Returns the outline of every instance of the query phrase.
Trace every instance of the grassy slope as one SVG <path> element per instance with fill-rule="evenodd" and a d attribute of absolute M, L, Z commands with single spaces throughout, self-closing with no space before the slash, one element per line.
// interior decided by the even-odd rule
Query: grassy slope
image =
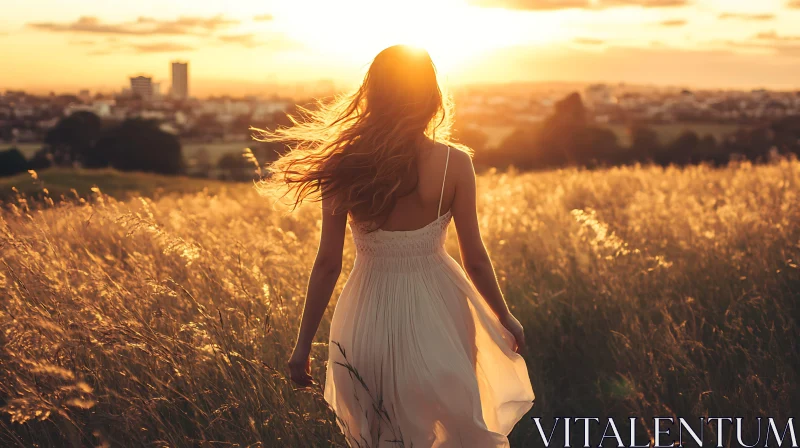
<path fill-rule="evenodd" d="M 285 376 L 285 365 L 295 338 L 319 234 L 319 209 L 309 205 L 288 216 L 277 212 L 250 187 L 217 195 L 190 194 L 123 202 L 108 199 L 83 206 L 61 205 L 35 213 L 0 213 L 0 446 L 218 446 L 211 440 L 244 446 L 345 446 L 319 387 L 306 392 L 294 391 Z M 567 170 L 521 174 L 489 174 L 478 177 L 480 226 L 510 307 L 525 327 L 529 351 L 525 356 L 537 401 L 528 416 L 615 417 L 618 425 L 634 414 L 652 429 L 652 417 L 736 416 L 745 418 L 745 441 L 755 440 L 755 417 L 774 417 L 781 426 L 800 411 L 800 302 L 796 299 L 800 286 L 800 161 L 786 161 L 766 166 L 735 165 L 726 169 L 634 167 L 592 171 Z M 313 345 L 312 373 L 320 383 L 324 381 L 328 330 L 334 304 L 356 255 L 349 236 L 344 250 L 344 271 Z M 511 433 L 511 447 L 542 446 L 535 426 L 525 417 Z M 453 228 L 445 245 L 454 258 L 459 256 Z M 705 427 L 706 443 L 713 445 L 713 427 Z M 627 444 L 628 428 L 618 428 Z"/>
<path fill-rule="evenodd" d="M 73 189 L 82 197 L 89 195 L 92 187 L 98 187 L 102 192 L 118 199 L 123 199 L 136 195 L 151 197 L 175 193 L 181 194 L 207 190 L 212 193 L 218 192 L 223 189 L 240 188 L 244 185 L 227 183 L 214 180 L 176 176 L 166 176 L 148 173 L 121 172 L 111 169 L 88 170 L 84 169 L 51 168 L 36 173 L 38 179 L 34 179 L 29 172 L 6 178 L 0 178 L 0 200 L 11 198 L 15 195 L 12 186 L 25 196 L 39 196 L 43 194 L 43 188 L 47 189 L 51 197 L 58 198 L 62 195 L 66 197 L 74 197 Z"/>

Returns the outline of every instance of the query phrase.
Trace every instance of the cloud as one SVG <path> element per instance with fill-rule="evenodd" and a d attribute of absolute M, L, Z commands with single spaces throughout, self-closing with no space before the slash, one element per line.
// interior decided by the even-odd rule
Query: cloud
<path fill-rule="evenodd" d="M 139 44 L 130 45 L 137 53 L 154 53 L 177 52 L 193 51 L 195 49 L 190 46 L 168 42 L 159 42 L 161 43 Z"/>
<path fill-rule="evenodd" d="M 779 35 L 775 30 L 758 33 L 752 39 L 742 42 L 728 42 L 729 45 L 734 46 L 756 48 L 771 50 L 775 54 L 792 58 L 796 58 L 800 57 L 800 35 Z"/>
<path fill-rule="evenodd" d="M 628 6 L 647 8 L 676 7 L 685 6 L 689 4 L 689 0 L 470 0 L 470 3 L 476 6 L 523 10 L 540 11 L 544 11 L 568 9 L 590 9 L 599 10 L 618 7 L 630 7 Z"/>
<path fill-rule="evenodd" d="M 773 29 L 772 31 L 762 32 L 757 34 L 754 38 L 759 40 L 763 40 L 781 42 L 787 42 L 800 41 L 800 35 L 795 35 L 791 36 L 781 35 L 777 34 Z"/>
<path fill-rule="evenodd" d="M 28 24 L 29 27 L 45 31 L 62 32 L 83 32 L 109 34 L 142 34 L 139 32 L 135 32 L 119 26 L 101 24 L 99 20 L 95 17 L 86 16 L 82 16 L 75 22 L 67 24 L 59 24 L 51 22 L 46 22 L 32 23 Z"/>
<path fill-rule="evenodd" d="M 545 11 L 550 10 L 570 9 L 575 8 L 584 9 L 591 6 L 589 0 L 473 0 L 471 3 L 477 6 L 490 7 L 496 7 L 508 9 L 531 10 Z"/>
<path fill-rule="evenodd" d="M 791 9 L 800 9 L 800 0 L 792 0 L 787 3 L 787 7 Z"/>
<path fill-rule="evenodd" d="M 659 25 L 666 27 L 679 27 L 684 26 L 688 23 L 687 20 L 679 19 L 676 19 L 672 20 L 666 20 L 659 22 Z"/>
<path fill-rule="evenodd" d="M 214 31 L 221 28 L 224 28 L 239 24 L 239 20 L 228 19 L 220 15 L 205 18 L 201 17 L 181 17 L 176 20 L 170 21 L 161 21 L 150 19 L 142 23 L 155 24 L 156 28 L 154 30 L 156 34 L 163 33 L 186 34 L 199 31 Z M 141 18 L 137 21 L 141 22 L 143 19 Z"/>
<path fill-rule="evenodd" d="M 75 33 L 88 33 L 114 35 L 129 35 L 133 36 L 154 35 L 172 35 L 203 34 L 238 24 L 238 21 L 218 15 L 211 17 L 180 17 L 174 20 L 160 20 L 147 17 L 139 17 L 136 21 L 111 24 L 104 23 L 96 17 L 90 16 L 82 16 L 77 21 L 68 23 L 42 22 L 28 24 L 29 27 L 43 31 Z"/>
<path fill-rule="evenodd" d="M 133 43 L 129 44 L 117 43 L 110 43 L 104 48 L 97 48 L 85 54 L 92 56 L 100 56 L 114 54 L 129 53 L 140 54 L 163 53 L 174 53 L 178 52 L 195 51 L 194 47 L 188 45 L 171 42 L 153 42 L 139 44 Z"/>
<path fill-rule="evenodd" d="M 742 49 L 753 49 L 760 50 L 760 54 L 768 55 L 778 60 L 775 56 L 782 56 L 790 58 L 800 58 L 800 35 L 790 36 L 783 36 L 779 35 L 773 31 L 759 33 L 750 39 L 737 41 L 731 40 L 718 42 L 733 50 Z"/>
<path fill-rule="evenodd" d="M 646 8 L 680 7 L 686 6 L 690 3 L 686 0 L 602 0 L 598 2 L 600 7 L 609 8 L 607 7 L 628 6 L 636 6 Z"/>
<path fill-rule="evenodd" d="M 254 22 L 255 21 L 270 21 L 274 20 L 274 16 L 271 14 L 260 14 L 262 15 L 257 15 L 253 17 Z"/>
<path fill-rule="evenodd" d="M 579 44 L 588 45 L 601 45 L 605 42 L 603 40 L 591 38 L 576 38 L 572 41 Z"/>
<path fill-rule="evenodd" d="M 255 35 L 251 33 L 246 34 L 232 35 L 227 35 L 219 36 L 219 40 L 225 43 L 239 44 L 245 47 L 250 48 L 256 47 L 262 45 L 260 42 L 255 41 Z"/>
<path fill-rule="evenodd" d="M 752 21 L 769 21 L 774 19 L 776 15 L 767 13 L 763 14 L 758 14 L 736 13 L 721 13 L 718 18 L 722 20 L 734 19 Z"/>
<path fill-rule="evenodd" d="M 71 40 L 70 39 L 69 44 L 74 45 L 87 46 L 91 46 L 97 44 L 97 42 L 93 40 L 84 39 L 82 40 Z"/>

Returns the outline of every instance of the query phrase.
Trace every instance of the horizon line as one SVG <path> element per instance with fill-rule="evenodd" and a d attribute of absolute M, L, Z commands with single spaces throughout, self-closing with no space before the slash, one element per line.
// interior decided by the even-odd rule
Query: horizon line
<path fill-rule="evenodd" d="M 511 86 L 515 85 L 528 86 L 553 84 L 572 85 L 601 85 L 635 87 L 658 89 L 679 89 L 705 91 L 748 91 L 765 90 L 775 92 L 800 92 L 800 84 L 789 86 L 782 86 L 778 84 L 754 84 L 734 86 L 735 85 L 709 87 L 688 82 L 679 84 L 654 82 L 648 83 L 631 82 L 620 80 L 615 81 L 599 80 L 586 81 L 570 80 L 530 80 L 518 79 L 516 80 L 465 82 L 456 82 L 449 85 L 450 90 L 461 88 L 476 87 L 488 87 Z M 322 78 L 315 80 L 274 82 L 270 81 L 263 82 L 238 80 L 219 78 L 198 78 L 192 83 L 196 85 L 198 81 L 210 83 L 243 83 L 257 89 L 256 85 L 263 85 L 265 90 L 272 88 L 287 88 L 292 89 L 322 83 L 333 83 L 337 92 L 349 90 L 343 86 L 351 83 L 328 78 Z M 59 95 L 77 94 L 82 90 L 88 90 L 93 93 L 116 94 L 127 88 L 128 84 L 120 84 L 115 87 L 105 86 L 94 89 L 90 86 L 59 87 L 53 88 L 39 87 L 5 86 L 1 92 L 21 91 L 31 95 L 44 96 L 52 94 Z M 275 92 L 261 92 L 257 93 L 237 94 L 221 91 L 217 93 L 190 96 L 199 99 L 223 96 L 240 97 L 271 95 Z M 158 79 L 151 77 L 155 83 L 168 83 L 170 78 Z M 128 75 L 129 78 L 143 75 Z M 203 91 L 208 89 L 198 89 Z"/>

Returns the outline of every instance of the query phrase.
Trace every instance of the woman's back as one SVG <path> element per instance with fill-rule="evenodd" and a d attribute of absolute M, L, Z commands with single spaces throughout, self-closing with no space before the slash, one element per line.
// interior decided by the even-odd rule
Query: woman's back
<path fill-rule="evenodd" d="M 380 228 L 387 231 L 399 231 L 419 229 L 430 223 L 441 214 L 449 210 L 454 196 L 453 179 L 448 182 L 447 173 L 450 167 L 451 147 L 440 143 L 425 142 L 432 143 L 424 148 L 420 148 L 417 164 L 417 180 L 415 188 L 408 194 L 398 198 L 393 208 Z"/>

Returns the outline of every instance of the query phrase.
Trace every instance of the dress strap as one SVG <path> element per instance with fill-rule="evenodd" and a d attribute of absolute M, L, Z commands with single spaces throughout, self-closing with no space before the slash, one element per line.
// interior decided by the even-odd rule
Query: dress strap
<path fill-rule="evenodd" d="M 441 216 L 441 207 L 443 196 L 446 177 L 447 171 L 447 169 L 449 162 L 450 147 L 448 144 L 447 149 L 447 156 L 446 161 L 443 178 L 440 196 L 440 199 L 437 214 L 437 218 Z"/>

